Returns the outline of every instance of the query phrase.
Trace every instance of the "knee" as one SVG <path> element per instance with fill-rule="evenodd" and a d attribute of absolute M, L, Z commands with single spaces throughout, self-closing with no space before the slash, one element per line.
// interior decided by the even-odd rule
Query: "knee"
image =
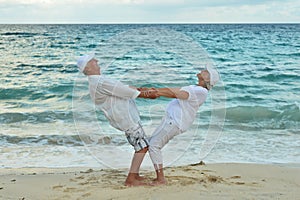
<path fill-rule="evenodd" d="M 149 152 L 156 152 L 161 150 L 161 147 L 160 146 L 155 144 L 151 144 L 151 141 L 148 148 Z"/>

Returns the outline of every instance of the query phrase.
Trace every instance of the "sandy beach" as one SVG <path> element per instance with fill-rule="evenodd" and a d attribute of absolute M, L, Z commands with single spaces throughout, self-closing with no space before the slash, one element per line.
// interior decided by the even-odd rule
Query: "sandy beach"
<path fill-rule="evenodd" d="M 97 200 L 120 199 L 124 200 L 129 199 L 133 200 L 146 199 L 152 200 L 165 199 L 247 199 L 299 199 L 300 193 L 300 166 L 263 165 L 259 164 L 246 164 L 229 163 L 225 164 L 194 164 L 186 166 L 174 167 L 166 167 L 165 174 L 167 178 L 168 184 L 164 186 L 151 186 L 127 187 L 123 185 L 127 172 L 126 168 L 117 170 L 113 169 L 63 168 L 52 169 L 46 168 L 36 168 L 0 169 L 0 199 L 6 200 L 13 199 L 31 200 L 34 199 L 86 199 Z M 149 183 L 155 174 L 149 170 L 144 170 L 141 174 L 146 177 Z"/>

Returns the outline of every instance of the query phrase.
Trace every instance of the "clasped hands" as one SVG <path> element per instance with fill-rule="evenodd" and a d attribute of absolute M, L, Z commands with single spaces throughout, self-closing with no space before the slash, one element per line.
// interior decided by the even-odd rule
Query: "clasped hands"
<path fill-rule="evenodd" d="M 159 97 L 158 90 L 155 88 L 150 88 L 140 87 L 142 88 L 137 88 L 137 90 L 141 92 L 141 97 L 144 98 L 155 99 Z"/>

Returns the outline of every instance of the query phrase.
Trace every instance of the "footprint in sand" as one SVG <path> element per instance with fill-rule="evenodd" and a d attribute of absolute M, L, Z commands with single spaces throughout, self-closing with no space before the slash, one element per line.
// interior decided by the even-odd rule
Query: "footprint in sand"
<path fill-rule="evenodd" d="M 80 171 L 80 173 L 91 173 L 95 171 L 93 169 L 89 169 L 86 171 Z"/>
<path fill-rule="evenodd" d="M 78 184 L 83 186 L 84 185 L 90 184 L 89 183 L 89 181 L 86 181 L 82 182 L 78 183 Z"/>
<path fill-rule="evenodd" d="M 179 183 L 181 185 L 186 185 L 184 186 L 194 184 L 200 181 L 198 180 L 200 179 L 192 177 L 180 176 L 168 176 L 166 177 L 169 184 L 175 184 Z"/>
<path fill-rule="evenodd" d="M 244 185 L 245 183 L 246 182 L 241 182 L 237 181 L 239 182 L 230 182 L 237 185 Z M 230 179 L 239 179 L 242 177 L 238 175 L 236 175 L 229 178 Z"/>
<path fill-rule="evenodd" d="M 218 176 L 209 175 L 208 174 L 207 179 L 209 182 L 217 183 L 224 182 L 223 178 L 222 178 Z"/>
<path fill-rule="evenodd" d="M 237 179 L 241 178 L 241 176 L 237 176 L 239 175 L 230 177 L 232 179 Z"/>
<path fill-rule="evenodd" d="M 246 183 L 242 182 L 234 182 L 234 184 L 239 185 L 244 185 Z"/>
<path fill-rule="evenodd" d="M 84 179 L 86 177 L 82 176 L 77 176 L 79 177 L 75 177 L 75 179 Z"/>
<path fill-rule="evenodd" d="M 247 185 L 252 186 L 256 186 L 259 184 L 256 182 L 248 183 L 240 181 L 236 181 L 238 182 L 230 182 L 237 185 Z M 239 179 L 242 177 L 238 175 L 236 175 L 229 178 L 230 179 Z"/>
<path fill-rule="evenodd" d="M 70 182 L 75 182 L 75 183 L 79 182 L 79 184 L 83 185 L 87 183 L 89 181 L 86 181 L 85 180 L 86 177 L 82 175 L 83 176 L 78 176 L 74 178 L 69 179 Z M 80 181 L 84 181 L 85 182 L 81 182 Z"/>
<path fill-rule="evenodd" d="M 217 171 L 209 170 L 201 170 L 204 172 L 215 172 Z"/>
<path fill-rule="evenodd" d="M 186 168 L 184 169 L 183 170 L 183 171 L 187 172 L 191 172 L 194 173 L 199 171 L 195 169 Z"/>
<path fill-rule="evenodd" d="M 68 187 L 64 189 L 63 192 L 74 192 L 78 191 L 77 188 L 72 187 Z"/>
<path fill-rule="evenodd" d="M 57 190 L 61 189 L 66 185 L 55 185 L 57 186 L 53 186 L 52 189 Z"/>
<path fill-rule="evenodd" d="M 85 198 L 91 196 L 91 193 L 90 192 L 86 193 L 80 196 Z"/>

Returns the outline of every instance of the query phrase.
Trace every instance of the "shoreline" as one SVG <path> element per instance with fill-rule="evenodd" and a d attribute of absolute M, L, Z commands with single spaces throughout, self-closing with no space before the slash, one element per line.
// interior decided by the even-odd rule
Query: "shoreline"
<path fill-rule="evenodd" d="M 300 168 L 298 164 L 293 165 L 269 164 L 224 163 L 202 165 L 198 163 L 189 165 L 165 168 L 165 175 L 169 184 L 162 186 L 149 186 L 129 187 L 123 186 L 127 173 L 127 169 L 72 168 L 23 168 L 15 169 L 11 168 L 7 169 L 4 168 L 0 169 L 0 199 L 90 199 L 142 199 L 185 199 L 183 198 L 197 199 L 201 198 L 206 199 L 295 199 L 300 196 Z M 156 176 L 153 170 L 142 170 L 141 175 L 145 176 L 148 183 Z"/>

